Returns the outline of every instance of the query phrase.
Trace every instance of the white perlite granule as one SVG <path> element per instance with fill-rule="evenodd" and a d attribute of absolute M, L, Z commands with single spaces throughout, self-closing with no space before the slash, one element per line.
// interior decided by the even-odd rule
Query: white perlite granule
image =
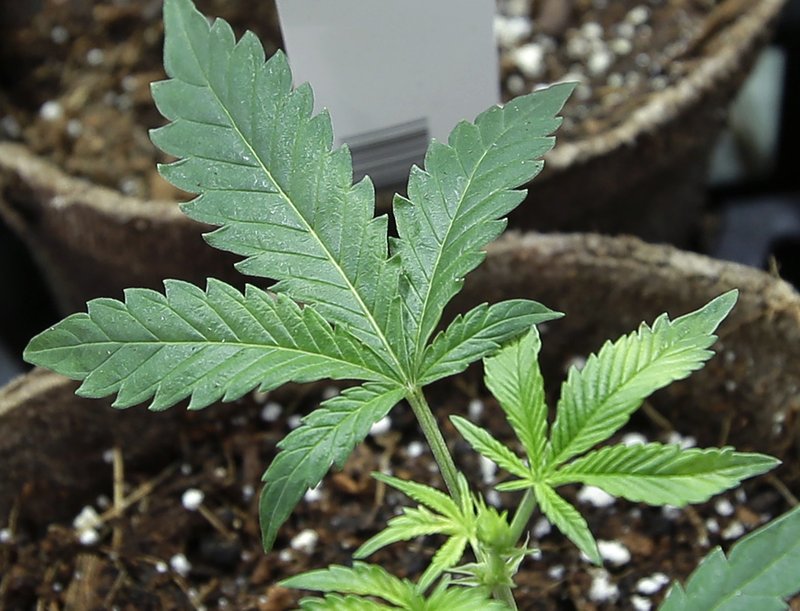
<path fill-rule="evenodd" d="M 332 386 L 328 386 L 323 389 L 322 393 L 322 397 L 324 400 L 328 400 L 340 394 L 339 388 Z"/>
<path fill-rule="evenodd" d="M 39 115 L 40 113 L 41 118 L 47 121 L 54 121 L 63 117 L 63 109 L 59 102 L 51 100 L 44 103 L 40 108 Z"/>
<path fill-rule="evenodd" d="M 473 422 L 477 421 L 482 416 L 484 409 L 484 404 L 482 400 L 478 399 L 472 399 L 468 405 L 468 413 L 469 419 Z"/>
<path fill-rule="evenodd" d="M 538 519 L 533 528 L 532 531 L 533 536 L 537 539 L 540 539 L 545 536 L 549 534 L 552 530 L 552 526 L 550 521 L 543 517 Z"/>
<path fill-rule="evenodd" d="M 410 442 L 406 448 L 406 453 L 409 458 L 416 458 L 420 456 L 424 453 L 425 449 L 425 445 L 421 442 L 416 440 Z"/>
<path fill-rule="evenodd" d="M 539 78 L 544 74 L 546 67 L 544 61 L 545 54 L 542 46 L 536 43 L 528 43 L 514 50 L 511 55 L 511 58 L 522 74 L 529 78 Z"/>
<path fill-rule="evenodd" d="M 509 49 L 515 47 L 524 39 L 530 36 L 532 31 L 532 24 L 530 18 L 522 16 L 518 16 L 506 17 L 502 15 L 496 15 L 494 19 L 494 36 L 499 46 Z"/>
<path fill-rule="evenodd" d="M 614 566 L 621 566 L 631 561 L 631 555 L 628 549 L 621 543 L 617 541 L 609 541 L 599 540 L 597 543 L 600 556 L 609 563 Z"/>
<path fill-rule="evenodd" d="M 85 506 L 77 516 L 73 519 L 73 526 L 77 531 L 81 531 L 98 527 L 102 523 L 96 510 L 91 506 Z"/>
<path fill-rule="evenodd" d="M 81 544 L 85 546 L 90 546 L 94 545 L 98 543 L 100 539 L 100 535 L 96 529 L 92 528 L 81 530 L 78 537 Z"/>
<path fill-rule="evenodd" d="M 184 554 L 180 553 L 171 556 L 169 563 L 173 571 L 184 577 L 188 575 L 191 570 L 192 566 Z"/>
<path fill-rule="evenodd" d="M 192 511 L 197 511 L 204 501 L 204 493 L 198 489 L 192 488 L 185 490 L 182 496 L 182 503 L 185 509 Z"/>
<path fill-rule="evenodd" d="M 732 516 L 735 510 L 733 505 L 727 498 L 721 498 L 716 501 L 714 506 L 717 513 L 721 516 Z"/>
<path fill-rule="evenodd" d="M 598 570 L 593 573 L 592 582 L 588 596 L 591 601 L 599 603 L 606 602 L 613 602 L 619 597 L 619 590 L 617 585 L 611 582 L 608 572 L 604 570 Z"/>
<path fill-rule="evenodd" d="M 737 521 L 732 521 L 721 533 L 722 539 L 729 540 L 737 539 L 744 534 L 746 530 L 744 526 L 741 522 Z"/>
<path fill-rule="evenodd" d="M 383 435 L 387 433 L 391 430 L 392 422 L 390 416 L 385 416 L 379 420 L 372 425 L 370 429 L 370 436 L 378 436 Z"/>
<path fill-rule="evenodd" d="M 304 500 L 307 502 L 314 502 L 319 501 L 322 497 L 321 483 L 316 486 L 307 490 L 304 495 Z"/>
<path fill-rule="evenodd" d="M 484 483 L 491 484 L 495 479 L 497 467 L 496 463 L 490 459 L 482 455 L 479 455 L 479 465 L 482 477 Z"/>
<path fill-rule="evenodd" d="M 279 403 L 273 402 L 267 402 L 261 411 L 261 419 L 266 422 L 273 422 L 277 421 L 283 411 L 283 407 Z"/>
<path fill-rule="evenodd" d="M 696 446 L 696 439 L 691 436 L 683 436 L 675 431 L 669 433 L 667 439 L 667 443 L 670 444 L 679 445 L 683 449 L 688 449 Z"/>
<path fill-rule="evenodd" d="M 294 536 L 290 542 L 290 547 L 297 551 L 303 552 L 309 555 L 313 553 L 316 547 L 319 537 L 318 533 L 311 529 L 304 529 Z"/>
<path fill-rule="evenodd" d="M 657 572 L 647 577 L 641 578 L 636 585 L 636 591 L 645 595 L 651 595 L 656 593 L 669 583 L 669 577 L 663 573 Z"/>
<path fill-rule="evenodd" d="M 643 445 L 647 443 L 647 438 L 643 435 L 639 433 L 635 432 L 631 432 L 624 435 L 621 440 L 622 445 L 628 446 Z"/>
<path fill-rule="evenodd" d="M 681 509 L 677 507 L 670 505 L 664 505 L 661 510 L 662 515 L 667 519 L 672 520 L 676 520 L 681 514 Z"/>
<path fill-rule="evenodd" d="M 615 502 L 615 498 L 599 488 L 592 486 L 583 486 L 577 495 L 577 500 L 582 503 L 589 504 L 595 507 L 607 507 L 613 505 Z"/>

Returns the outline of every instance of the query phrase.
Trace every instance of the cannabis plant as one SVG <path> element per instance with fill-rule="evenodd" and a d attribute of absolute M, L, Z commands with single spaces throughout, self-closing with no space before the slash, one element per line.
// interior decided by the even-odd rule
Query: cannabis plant
<path fill-rule="evenodd" d="M 462 287 L 464 277 L 484 260 L 484 248 L 504 230 L 506 215 L 524 200 L 522 186 L 539 174 L 560 120 L 557 115 L 574 86 L 562 83 L 494 107 L 454 128 L 447 143 L 432 141 L 422 168 L 412 167 L 405 195 L 393 198 L 396 237 L 389 237 L 387 216 L 375 216 L 374 189 L 368 177 L 353 185 L 351 157 L 347 147 L 332 150 L 332 124 L 326 111 L 314 115 L 311 87 L 294 87 L 285 56 L 279 52 L 266 61 L 260 41 L 249 31 L 238 42 L 226 21 L 209 21 L 187 0 L 164 1 L 166 81 L 153 84 L 154 102 L 170 123 L 150 133 L 154 144 L 179 160 L 160 167 L 161 174 L 179 188 L 200 195 L 181 207 L 190 218 L 219 227 L 205 236 L 210 245 L 243 256 L 237 268 L 245 274 L 274 281 L 268 291 L 251 285 L 242 292 L 211 278 L 204 290 L 182 281 L 166 280 L 164 292 L 129 288 L 122 301 L 101 298 L 32 339 L 24 358 L 83 382 L 76 393 L 87 398 L 116 394 L 115 407 L 124 408 L 148 401 L 151 410 L 163 410 L 185 399 L 192 410 L 295 382 L 342 378 L 363 382 L 322 403 L 279 443 L 279 453 L 265 472 L 259 510 L 265 549 L 273 547 L 278 531 L 306 490 L 318 484 L 332 465 L 339 468 L 373 425 L 399 403 L 413 410 L 440 469 L 447 491 L 381 474 L 374 476 L 417 501 L 355 553 L 362 559 L 381 547 L 427 534 L 443 534 L 443 543 L 417 583 L 395 578 L 380 567 L 361 562 L 291 578 L 285 584 L 325 592 L 302 603 L 306 609 L 514 609 L 513 577 L 529 551 L 525 531 L 536 507 L 594 562 L 601 562 L 594 540 L 583 517 L 556 490 L 571 481 L 591 484 L 628 499 L 660 505 L 699 502 L 777 464 L 773 458 L 726 449 L 683 449 L 670 445 L 594 447 L 617 431 L 648 394 L 697 370 L 710 356 L 716 328 L 734 305 L 736 293 L 726 293 L 699 310 L 671 321 L 665 316 L 604 347 L 566 377 L 551 425 L 537 361 L 540 342 L 535 325 L 562 316 L 534 301 L 519 299 L 480 305 L 441 326 L 444 307 Z M 467 419 L 453 417 L 453 424 L 472 446 L 511 476 L 497 488 L 522 493 L 518 507 L 509 512 L 491 507 L 456 467 L 422 388 L 459 371 L 484 358 L 487 388 L 497 397 L 525 453 L 521 456 Z"/>

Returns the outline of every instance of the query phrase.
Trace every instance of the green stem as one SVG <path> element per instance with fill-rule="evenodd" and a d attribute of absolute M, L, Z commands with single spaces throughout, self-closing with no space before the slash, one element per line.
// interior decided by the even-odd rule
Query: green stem
<path fill-rule="evenodd" d="M 536 500 L 534 495 L 532 489 L 527 489 L 513 517 L 510 527 L 511 540 L 516 543 L 521 537 L 536 506 Z M 498 599 L 504 602 L 513 610 L 517 609 L 511 588 L 508 586 L 498 586 L 493 591 L 493 596 Z"/>
<path fill-rule="evenodd" d="M 433 454 L 448 490 L 451 496 L 460 507 L 462 501 L 457 482 L 457 469 L 436 421 L 421 389 L 415 388 L 406 397 L 420 425 Z"/>
<path fill-rule="evenodd" d="M 527 525 L 536 506 L 536 500 L 532 489 L 528 488 L 525 493 L 515 513 L 510 526 L 510 530 L 513 541 L 517 542 L 521 537 Z"/>
<path fill-rule="evenodd" d="M 507 586 L 497 586 L 492 593 L 493 597 L 503 602 L 508 606 L 510 610 L 514 611 L 518 610 L 511 588 Z"/>

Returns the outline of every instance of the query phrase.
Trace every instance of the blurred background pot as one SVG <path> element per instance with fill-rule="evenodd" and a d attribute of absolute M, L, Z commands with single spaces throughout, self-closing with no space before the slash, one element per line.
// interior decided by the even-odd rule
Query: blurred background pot
<path fill-rule="evenodd" d="M 22 7 L 6 0 L 2 42 L 2 137 L 23 143 L 0 143 L 0 218 L 27 244 L 54 293 L 60 312 L 71 312 L 92 297 L 118 294 L 127 286 L 158 287 L 165 276 L 200 281 L 230 264 L 226 258 L 206 252 L 196 227 L 182 218 L 168 201 L 187 197 L 158 178 L 154 162 L 160 158 L 146 137 L 146 129 L 161 122 L 149 97 L 149 82 L 162 78 L 160 1 L 129 5 L 105 2 L 43 0 Z M 566 78 L 582 81 L 565 111 L 565 124 L 544 171 L 531 186 L 529 201 L 512 216 L 512 224 L 539 230 L 593 230 L 685 244 L 696 225 L 704 197 L 707 162 L 727 106 L 769 34 L 784 0 L 654 3 L 616 2 L 601 10 L 586 0 L 560 3 L 568 9 L 561 17 L 543 14 L 552 3 L 500 1 L 497 9 L 527 23 L 510 38 L 498 25 L 504 99 L 546 82 Z M 202 0 L 198 4 L 207 14 L 225 16 L 239 29 L 254 28 L 272 53 L 282 42 L 272 2 L 259 3 L 255 13 L 243 3 Z M 531 47 L 538 49 L 540 66 L 530 66 Z M 662 40 L 672 32 L 680 40 Z M 386 206 L 388 192 L 378 198 Z"/>
<path fill-rule="evenodd" d="M 690 25 L 681 10 L 692 3 L 672 2 L 641 4 L 620 18 L 617 25 L 603 29 L 604 43 L 595 43 L 586 21 L 570 41 L 585 53 L 578 56 L 567 78 L 579 77 L 581 84 L 569 104 L 575 108 L 574 115 L 568 118 L 542 174 L 529 186 L 529 200 L 514 213 L 512 224 L 540 231 L 592 231 L 614 234 L 632 234 L 649 241 L 663 241 L 686 247 L 697 235 L 700 216 L 707 198 L 710 161 L 730 105 L 770 36 L 785 0 L 729 1 L 693 4 L 707 7 L 703 19 Z M 623 55 L 613 55 L 613 49 L 629 44 L 619 34 L 626 27 L 633 32 L 634 49 Z M 572 122 L 583 125 L 574 139 L 567 133 Z M 599 59 L 610 64 L 597 74 Z M 592 3 L 563 2 L 566 6 Z M 660 29 L 674 34 L 666 39 Z"/>

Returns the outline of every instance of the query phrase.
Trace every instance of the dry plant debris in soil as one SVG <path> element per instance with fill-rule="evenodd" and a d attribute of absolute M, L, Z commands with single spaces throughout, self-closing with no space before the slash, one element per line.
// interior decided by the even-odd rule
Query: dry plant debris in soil
<path fill-rule="evenodd" d="M 256 394 L 229 409 L 233 415 L 222 421 L 207 410 L 180 436 L 174 460 L 148 470 L 125 464 L 125 449 L 102 448 L 108 467 L 107 485 L 85 504 L 102 521 L 85 520 L 54 525 L 42 533 L 28 528 L 24 519 L 24 502 L 18 506 L 14 523 L 0 531 L 0 609 L 230 609 L 280 611 L 298 603 L 299 593 L 274 585 L 278 580 L 306 570 L 344 562 L 362 541 L 379 530 L 408 500 L 370 479 L 369 472 L 390 468 L 397 476 L 442 486 L 433 461 L 408 410 L 392 411 L 390 429 L 383 422 L 351 457 L 341 472 L 331 472 L 317 490 L 310 491 L 282 532 L 274 551 L 265 556 L 261 547 L 255 504 L 263 465 L 274 458 L 274 446 L 320 398 L 339 392 L 335 387 L 317 387 L 296 393 Z M 518 575 L 520 608 L 602 610 L 655 608 L 667 590 L 665 579 L 685 578 L 704 554 L 717 544 L 727 549 L 733 541 L 796 504 L 797 485 L 788 490 L 781 481 L 800 481 L 796 466 L 786 465 L 773 476 L 762 476 L 705 504 L 679 509 L 660 509 L 612 499 L 591 489 L 574 487 L 564 495 L 580 507 L 608 559 L 605 569 L 593 569 L 570 542 L 537 517 L 532 522 L 533 541 L 541 551 Z M 480 393 L 480 381 L 474 376 L 436 389 L 435 400 L 445 414 L 459 413 L 494 431 L 505 431 L 500 440 L 513 439 L 495 400 Z M 718 430 L 692 431 L 697 439 L 679 435 L 665 416 L 649 410 L 636 416 L 614 441 L 656 440 L 704 445 L 719 443 Z M 431 550 L 421 543 L 382 551 L 376 560 L 400 576 L 424 570 Z M 497 476 L 462 440 L 454 442 L 454 455 L 489 499 Z M 124 481 L 113 484 L 115 458 L 123 465 Z M 202 513 L 190 501 L 194 490 L 202 492 Z M 792 609 L 800 609 L 800 597 L 794 598 Z M 452 427 L 447 438 L 458 439 Z"/>

